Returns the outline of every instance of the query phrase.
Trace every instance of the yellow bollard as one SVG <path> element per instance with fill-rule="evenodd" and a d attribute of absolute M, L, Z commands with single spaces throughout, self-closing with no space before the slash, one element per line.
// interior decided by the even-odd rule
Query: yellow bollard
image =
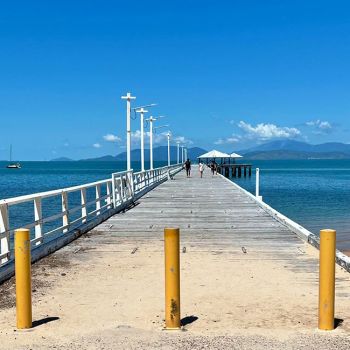
<path fill-rule="evenodd" d="M 181 328 L 180 311 L 180 263 L 179 248 L 180 242 L 179 240 L 180 232 L 178 228 L 164 228 L 165 256 L 165 329 L 170 330 L 179 329 Z"/>
<path fill-rule="evenodd" d="M 335 293 L 335 261 L 336 239 L 336 230 L 325 229 L 320 231 L 320 245 L 319 278 L 319 313 L 318 328 L 322 330 L 334 330 L 334 315 Z"/>
<path fill-rule="evenodd" d="M 19 229 L 15 231 L 15 268 L 16 290 L 16 299 L 17 321 L 17 328 L 21 329 L 32 328 L 32 311 L 31 288 L 31 261 L 30 238 L 30 231 L 27 229 Z"/>

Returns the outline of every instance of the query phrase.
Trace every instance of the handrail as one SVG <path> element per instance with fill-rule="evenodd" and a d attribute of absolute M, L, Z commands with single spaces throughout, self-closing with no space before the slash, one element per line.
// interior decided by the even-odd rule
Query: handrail
<path fill-rule="evenodd" d="M 34 208 L 31 222 L 20 225 L 31 230 L 31 243 L 32 249 L 48 241 L 49 237 L 53 240 L 53 233 L 61 237 L 72 230 L 113 209 L 113 213 L 128 205 L 162 182 L 168 179 L 182 168 L 182 164 L 177 164 L 134 173 L 133 170 L 113 173 L 111 178 L 81 185 L 10 198 L 0 200 L 0 268 L 13 259 L 13 241 L 15 229 L 19 228 L 12 224 L 11 208 L 26 203 L 32 203 Z M 55 198 L 59 198 L 61 205 L 55 212 L 43 217 L 43 208 L 47 210 L 44 200 L 48 201 Z"/>

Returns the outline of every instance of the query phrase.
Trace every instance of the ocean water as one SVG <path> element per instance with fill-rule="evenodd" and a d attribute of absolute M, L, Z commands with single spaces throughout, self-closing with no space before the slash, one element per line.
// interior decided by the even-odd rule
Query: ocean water
<path fill-rule="evenodd" d="M 0 199 L 8 198 L 23 195 L 46 191 L 79 185 L 109 178 L 113 172 L 122 171 L 126 169 L 126 162 L 92 162 L 88 161 L 80 162 L 36 162 L 21 162 L 22 169 L 6 169 L 7 162 L 0 162 Z M 140 162 L 132 162 L 132 167 L 135 172 L 140 170 Z M 166 162 L 154 162 L 154 167 L 159 167 L 167 165 Z M 147 169 L 149 165 L 146 161 L 145 165 Z"/>
<path fill-rule="evenodd" d="M 87 162 L 21 162 L 22 169 L 6 169 L 7 162 L 0 162 L 0 199 L 4 199 L 19 196 L 31 194 L 89 183 L 110 178 L 112 173 L 125 170 L 126 166 L 126 162 Z M 12 230 L 34 222 L 34 208 L 33 201 L 9 207 L 9 213 L 10 229 Z M 42 200 L 42 213 L 44 219 L 58 213 L 61 207 L 61 196 L 47 198 Z M 68 195 L 69 208 L 73 208 L 80 205 L 80 192 L 75 192 Z M 43 224 L 43 232 L 48 232 L 62 225 L 62 218 Z M 87 202 L 95 200 L 95 188 L 87 189 Z M 136 171 L 140 170 L 140 162 L 132 162 L 132 168 Z M 159 167 L 167 165 L 166 162 L 154 162 L 154 167 Z M 77 219 L 81 212 L 78 211 L 71 215 L 71 220 Z M 94 203 L 87 207 L 89 212 L 93 211 L 95 207 Z M 101 189 L 101 196 L 106 195 L 106 190 L 104 186 Z M 58 232 L 50 237 L 55 238 L 61 232 Z M 31 228 L 31 236 L 34 237 L 34 230 Z M 146 161 L 145 165 L 147 170 L 149 166 Z"/>
<path fill-rule="evenodd" d="M 317 235 L 321 229 L 329 228 L 337 230 L 337 248 L 343 251 L 350 251 L 350 160 L 321 160 L 312 159 L 308 160 L 285 160 L 263 161 L 252 161 L 253 167 L 260 167 L 260 194 L 265 202 L 277 210 Z M 231 180 L 255 195 L 255 170 L 253 176 L 249 178 L 236 178 Z"/>
<path fill-rule="evenodd" d="M 350 160 L 277 160 L 275 161 L 252 161 L 253 167 L 260 167 L 260 193 L 266 203 L 316 234 L 323 228 L 332 228 L 337 230 L 337 242 L 338 248 L 344 251 L 350 251 Z M 21 170 L 11 169 L 6 169 L 6 163 L 0 161 L 0 199 L 78 185 L 108 178 L 112 172 L 125 170 L 125 162 L 23 162 Z M 33 221 L 33 204 L 29 204 L 14 207 L 10 212 L 11 228 L 18 227 Z M 231 179 L 251 193 L 255 193 L 255 170 L 252 177 Z M 56 213 L 61 204 L 58 197 L 56 202 L 47 203 L 43 209 L 44 216 Z M 139 171 L 139 161 L 132 164 L 134 171 Z M 71 198 L 70 202 L 79 204 L 80 199 L 77 193 L 77 198 Z M 155 167 L 164 166 L 166 162 L 155 162 Z M 88 200 L 93 198 L 94 193 L 88 193 Z"/>

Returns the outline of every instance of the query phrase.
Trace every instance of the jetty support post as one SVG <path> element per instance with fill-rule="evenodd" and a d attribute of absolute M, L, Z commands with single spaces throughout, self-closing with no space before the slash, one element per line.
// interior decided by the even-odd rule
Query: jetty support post
<path fill-rule="evenodd" d="M 180 257 L 179 253 L 180 243 L 180 232 L 178 228 L 164 228 L 165 268 L 165 330 L 177 330 L 181 328 L 180 309 Z"/>
<path fill-rule="evenodd" d="M 233 173 L 232 175 L 235 179 L 237 176 L 237 168 L 234 164 L 232 172 Z"/>
<path fill-rule="evenodd" d="M 31 285 L 31 258 L 30 235 L 30 231 L 27 229 L 19 229 L 15 231 L 15 269 L 16 291 L 16 303 L 17 325 L 17 329 L 26 329 L 32 327 L 32 308 Z"/>
<path fill-rule="evenodd" d="M 320 230 L 320 243 L 319 276 L 319 311 L 318 328 L 321 330 L 334 330 L 334 315 L 335 293 L 335 261 L 336 239 L 336 231 L 330 229 Z"/>

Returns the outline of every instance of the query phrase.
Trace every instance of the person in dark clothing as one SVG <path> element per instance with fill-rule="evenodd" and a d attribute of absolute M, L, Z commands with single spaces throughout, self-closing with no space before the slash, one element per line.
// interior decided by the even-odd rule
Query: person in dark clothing
<path fill-rule="evenodd" d="M 214 160 L 213 160 L 210 165 L 210 168 L 211 170 L 213 176 L 215 172 L 215 167 Z"/>
<path fill-rule="evenodd" d="M 186 176 L 189 177 L 190 177 L 191 173 L 191 162 L 188 158 L 186 162 L 185 161 Z"/>

